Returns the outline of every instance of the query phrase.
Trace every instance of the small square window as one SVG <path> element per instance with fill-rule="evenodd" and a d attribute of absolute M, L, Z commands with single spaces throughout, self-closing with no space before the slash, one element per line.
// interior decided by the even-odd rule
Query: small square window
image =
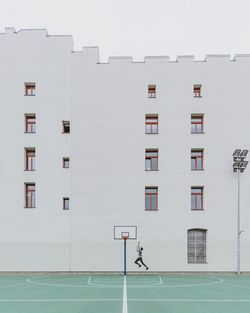
<path fill-rule="evenodd" d="M 201 86 L 203 86 L 199 84 L 195 84 L 193 87 L 193 96 L 196 97 L 201 97 Z"/>
<path fill-rule="evenodd" d="M 148 85 L 148 98 L 156 98 L 156 85 Z"/>
<path fill-rule="evenodd" d="M 64 157 L 63 160 L 63 168 L 69 168 L 69 164 L 70 160 L 68 157 Z"/>
<path fill-rule="evenodd" d="M 69 210 L 69 198 L 63 198 L 63 210 Z"/>
<path fill-rule="evenodd" d="M 68 121 L 64 121 L 62 122 L 63 124 L 63 133 L 70 133 L 70 122 Z"/>
<path fill-rule="evenodd" d="M 36 83 L 34 82 L 25 82 L 25 96 L 35 96 L 36 88 Z"/>

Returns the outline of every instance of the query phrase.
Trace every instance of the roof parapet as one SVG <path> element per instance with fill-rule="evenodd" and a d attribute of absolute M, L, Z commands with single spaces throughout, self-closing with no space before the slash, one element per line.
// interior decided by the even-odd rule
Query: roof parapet
<path fill-rule="evenodd" d="M 217 54 L 215 55 L 206 55 L 205 60 L 206 62 L 221 61 L 227 62 L 229 61 L 230 63 L 231 59 L 231 55 L 229 54 Z"/>
<path fill-rule="evenodd" d="M 183 63 L 184 62 L 194 62 L 195 58 L 194 55 L 180 55 L 182 56 L 177 56 L 177 57 L 176 61 L 179 62 Z"/>
<path fill-rule="evenodd" d="M 99 48 L 95 46 L 91 47 L 83 47 L 82 49 L 83 55 L 86 61 L 93 63 L 99 63 Z"/>
<path fill-rule="evenodd" d="M 169 62 L 169 56 L 145 56 L 144 61 L 146 63 L 165 63 Z"/>
<path fill-rule="evenodd" d="M 131 63 L 131 65 L 133 61 L 132 57 L 128 56 L 123 56 L 125 57 L 119 56 L 121 57 L 117 56 L 111 56 L 113 57 L 109 57 L 109 59 L 108 63 L 112 64 L 123 63 L 121 64 L 126 64 Z"/>
<path fill-rule="evenodd" d="M 5 34 L 12 34 L 16 33 L 15 28 L 13 27 L 5 27 Z"/>
<path fill-rule="evenodd" d="M 249 62 L 250 60 L 250 54 L 236 54 L 233 60 L 234 61 L 238 61 L 242 62 L 242 61 L 244 62 L 245 61 Z"/>

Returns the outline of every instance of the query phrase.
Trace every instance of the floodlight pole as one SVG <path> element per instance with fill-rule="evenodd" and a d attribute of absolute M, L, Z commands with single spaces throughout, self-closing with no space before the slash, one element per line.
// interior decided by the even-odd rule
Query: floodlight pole
<path fill-rule="evenodd" d="M 237 274 L 240 275 L 240 237 L 241 233 L 240 226 L 240 171 L 238 171 L 238 207 L 237 214 L 238 212 L 237 221 Z"/>
<path fill-rule="evenodd" d="M 242 231 L 240 225 L 240 173 L 243 173 L 246 168 L 248 161 L 244 161 L 248 153 L 248 150 L 235 149 L 233 156 L 233 171 L 238 173 L 238 197 L 237 216 L 237 274 L 240 275 L 241 253 L 240 255 L 241 249 L 240 242 L 240 238 Z"/>

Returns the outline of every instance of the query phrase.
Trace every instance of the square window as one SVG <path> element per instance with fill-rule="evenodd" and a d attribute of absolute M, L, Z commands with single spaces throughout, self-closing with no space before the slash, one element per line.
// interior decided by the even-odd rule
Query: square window
<path fill-rule="evenodd" d="M 156 98 L 156 85 L 148 85 L 148 98 Z"/>
<path fill-rule="evenodd" d="M 63 210 L 69 210 L 69 198 L 63 198 Z"/>
<path fill-rule="evenodd" d="M 158 211 L 158 187 L 145 187 L 145 210 L 148 211 Z"/>
<path fill-rule="evenodd" d="M 64 121 L 62 122 L 63 124 L 63 133 L 70 133 L 70 122 L 68 121 Z"/>
<path fill-rule="evenodd" d="M 147 114 L 145 117 L 145 133 L 148 134 L 158 134 L 158 115 L 156 114 Z"/>
<path fill-rule="evenodd" d="M 70 160 L 68 157 L 64 157 L 63 160 L 63 168 L 69 168 L 69 164 Z"/>
<path fill-rule="evenodd" d="M 148 171 L 157 171 L 158 169 L 158 149 L 146 149 L 145 152 L 145 170 Z"/>
<path fill-rule="evenodd" d="M 36 88 L 36 83 L 34 82 L 25 82 L 25 96 L 35 96 Z"/>

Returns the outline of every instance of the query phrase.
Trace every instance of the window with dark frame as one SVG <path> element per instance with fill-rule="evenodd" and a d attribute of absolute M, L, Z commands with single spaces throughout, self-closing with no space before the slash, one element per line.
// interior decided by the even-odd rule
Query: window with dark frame
<path fill-rule="evenodd" d="M 36 83 L 34 82 L 25 82 L 25 96 L 35 96 L 36 90 Z"/>
<path fill-rule="evenodd" d="M 191 117 L 191 133 L 195 134 L 199 133 L 203 133 L 203 128 L 204 118 L 203 120 L 204 115 L 200 114 L 192 114 Z"/>
<path fill-rule="evenodd" d="M 145 170 L 148 171 L 157 171 L 158 169 L 158 149 L 146 149 L 145 152 Z"/>
<path fill-rule="evenodd" d="M 69 210 L 69 198 L 63 198 L 63 210 Z"/>
<path fill-rule="evenodd" d="M 35 183 L 25 183 L 25 208 L 35 208 L 35 201 L 36 191 L 36 187 Z"/>
<path fill-rule="evenodd" d="M 156 98 L 156 85 L 154 85 L 150 84 L 149 86 L 148 84 L 148 98 Z"/>
<path fill-rule="evenodd" d="M 206 244 L 207 230 L 201 229 L 189 229 L 188 232 L 187 244 L 188 258 L 188 263 L 206 263 Z"/>
<path fill-rule="evenodd" d="M 63 160 L 63 168 L 69 168 L 70 165 L 69 164 L 70 161 L 69 157 L 64 157 Z"/>
<path fill-rule="evenodd" d="M 191 152 L 191 170 L 203 170 L 203 166 L 204 150 L 202 149 L 192 149 Z"/>
<path fill-rule="evenodd" d="M 28 171 L 35 171 L 35 159 L 36 155 L 35 155 L 36 153 L 35 148 L 25 148 L 25 170 Z"/>
<path fill-rule="evenodd" d="M 196 97 L 201 97 L 201 86 L 203 86 L 199 84 L 195 84 L 193 87 L 193 95 L 196 99 Z"/>
<path fill-rule="evenodd" d="M 158 115 L 156 114 L 147 114 L 145 117 L 145 133 L 148 134 L 158 134 Z"/>
<path fill-rule="evenodd" d="M 145 210 L 148 211 L 158 211 L 158 187 L 145 187 Z"/>
<path fill-rule="evenodd" d="M 203 210 L 203 205 L 204 191 L 204 187 L 191 187 L 191 210 Z"/>
<path fill-rule="evenodd" d="M 36 133 L 36 115 L 34 114 L 25 114 L 25 132 L 28 133 Z"/>
<path fill-rule="evenodd" d="M 63 124 L 63 133 L 70 133 L 70 121 L 64 121 L 62 122 Z"/>

